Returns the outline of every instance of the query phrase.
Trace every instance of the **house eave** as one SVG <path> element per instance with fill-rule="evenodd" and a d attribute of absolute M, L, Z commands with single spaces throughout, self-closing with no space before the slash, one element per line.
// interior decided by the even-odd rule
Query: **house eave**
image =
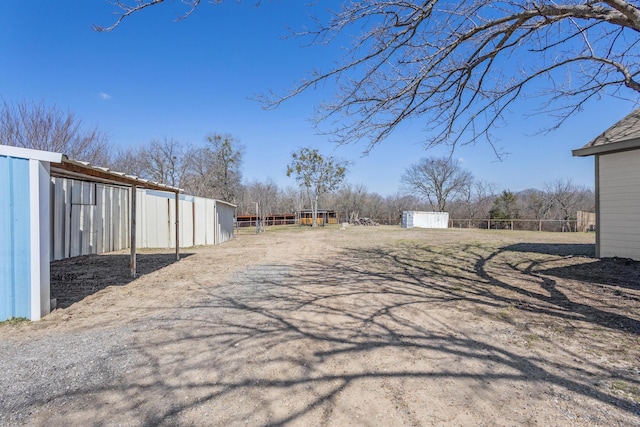
<path fill-rule="evenodd" d="M 585 147 L 578 149 L 572 150 L 572 155 L 576 157 L 583 157 L 601 154 L 607 154 L 626 151 L 640 149 L 640 138 L 629 139 L 629 140 L 606 144 Z"/>

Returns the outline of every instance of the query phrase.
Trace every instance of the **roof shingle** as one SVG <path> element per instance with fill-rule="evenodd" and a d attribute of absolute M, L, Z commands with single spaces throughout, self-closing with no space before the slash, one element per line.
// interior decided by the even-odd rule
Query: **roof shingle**
<path fill-rule="evenodd" d="M 597 137 L 579 149 L 572 150 L 573 156 L 586 156 L 610 152 L 623 151 L 640 148 L 640 107 L 609 128 Z"/>

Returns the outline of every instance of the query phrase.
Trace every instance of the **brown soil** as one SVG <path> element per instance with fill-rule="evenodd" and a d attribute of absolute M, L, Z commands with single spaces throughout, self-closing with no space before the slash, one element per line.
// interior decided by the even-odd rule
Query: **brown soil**
<path fill-rule="evenodd" d="M 0 325 L 0 356 L 5 393 L 0 398 L 0 424 L 11 425 L 415 425 L 607 425 L 640 425 L 640 263 L 619 259 L 593 259 L 593 234 L 458 230 L 405 230 L 395 227 L 362 227 L 315 229 L 272 229 L 260 235 L 245 233 L 220 246 L 185 249 L 178 263 L 173 253 L 142 252 L 138 257 L 139 278 L 130 280 L 127 253 L 78 258 L 52 264 L 52 293 L 60 308 L 39 322 Z"/>

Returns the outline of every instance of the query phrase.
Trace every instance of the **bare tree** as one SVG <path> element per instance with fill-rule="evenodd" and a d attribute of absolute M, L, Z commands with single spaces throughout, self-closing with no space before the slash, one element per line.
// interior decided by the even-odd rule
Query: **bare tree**
<path fill-rule="evenodd" d="M 345 215 L 346 221 L 353 222 L 358 220 L 363 209 L 364 209 L 365 201 L 368 195 L 366 186 L 362 185 L 353 185 L 349 184 L 342 187 L 336 196 L 336 201 L 334 202 L 339 211 Z"/>
<path fill-rule="evenodd" d="M 458 162 L 446 157 L 435 158 L 434 156 L 428 158 L 424 158 L 407 168 L 401 179 L 404 188 L 408 192 L 424 198 L 429 201 L 433 208 L 440 212 L 446 211 L 447 203 L 464 193 L 473 182 L 473 177 L 470 172 L 462 168 Z"/>
<path fill-rule="evenodd" d="M 385 201 L 383 197 L 379 194 L 375 192 L 368 192 L 364 200 L 364 204 L 362 210 L 363 216 L 374 220 L 378 222 L 386 220 L 387 214 L 385 207 Z"/>
<path fill-rule="evenodd" d="M 279 188 L 273 179 L 269 178 L 265 182 L 254 181 L 245 186 L 247 197 L 250 203 L 253 204 L 258 203 L 258 208 L 257 217 L 260 222 L 262 231 L 264 230 L 267 224 L 266 219 L 268 215 L 276 213 L 274 209 L 276 205 L 279 194 Z"/>
<path fill-rule="evenodd" d="M 119 150 L 110 162 L 110 168 L 119 171 L 138 176 L 143 178 L 177 187 L 183 187 L 188 181 L 188 177 L 191 173 L 193 152 L 192 148 L 176 139 L 166 137 L 160 140 L 152 140 L 146 145 Z"/>
<path fill-rule="evenodd" d="M 408 211 L 423 210 L 423 203 L 420 199 L 413 195 L 398 193 L 394 195 L 388 196 L 385 201 L 389 224 L 401 224 L 403 211 Z"/>
<path fill-rule="evenodd" d="M 570 179 L 558 179 L 550 183 L 545 184 L 545 191 L 548 197 L 551 201 L 559 219 L 563 220 L 562 230 L 571 231 L 571 226 L 570 222 L 571 218 L 575 218 L 578 209 L 586 207 L 586 211 L 595 204 L 593 192 L 586 187 L 577 185 Z"/>
<path fill-rule="evenodd" d="M 279 206 L 278 211 L 280 213 L 294 213 L 299 212 L 304 209 L 304 199 L 305 195 L 301 189 L 292 186 L 288 186 L 281 192 L 278 205 Z"/>
<path fill-rule="evenodd" d="M 131 175 L 143 177 L 145 170 L 143 162 L 144 153 L 147 147 L 142 146 L 140 147 L 128 147 L 125 149 L 119 149 L 112 158 L 108 165 L 110 169 Z"/>
<path fill-rule="evenodd" d="M 0 144 L 62 153 L 73 159 L 86 161 L 96 165 L 108 165 L 110 160 L 110 152 L 107 137 L 96 128 L 83 128 L 83 122 L 71 111 L 64 112 L 55 106 L 46 106 L 43 102 L 35 103 L 26 101 L 11 103 L 4 101 L 0 107 Z"/>
<path fill-rule="evenodd" d="M 312 227 L 316 226 L 318 207 L 318 200 L 320 195 L 331 192 L 339 188 L 344 180 L 347 170 L 347 163 L 336 159 L 330 156 L 326 157 L 320 154 L 316 149 L 303 148 L 298 152 L 292 153 L 292 158 L 291 162 L 287 167 L 287 176 L 293 176 L 301 187 L 305 190 L 312 209 Z"/>
<path fill-rule="evenodd" d="M 553 199 L 549 193 L 538 189 L 530 189 L 520 192 L 519 197 L 522 201 L 524 209 L 523 216 L 533 219 L 542 220 L 547 219 L 551 212 L 553 205 Z"/>
<path fill-rule="evenodd" d="M 192 154 L 190 148 L 174 138 L 168 138 L 166 137 L 161 140 L 153 140 L 149 145 L 141 154 L 144 175 L 155 181 L 167 184 L 176 187 L 180 187 L 184 184 L 185 178 L 190 172 Z"/>
<path fill-rule="evenodd" d="M 495 192 L 495 185 L 491 183 L 481 180 L 476 180 L 463 187 L 461 191 L 449 210 L 451 217 L 456 219 L 479 220 L 488 218 L 493 201 L 496 197 Z"/>
<path fill-rule="evenodd" d="M 523 97 L 540 96 L 539 111 L 555 116 L 546 130 L 553 129 L 578 112 L 588 100 L 606 93 L 628 98 L 637 103 L 640 96 L 640 8 L 636 1 L 610 0 L 595 1 L 513 0 L 425 0 L 415 1 L 393 0 L 371 0 L 367 1 L 347 1 L 325 22 L 317 19 L 317 27 L 298 34 L 311 38 L 311 44 L 340 43 L 342 34 L 357 35 L 346 55 L 334 68 L 315 71 L 285 95 L 264 100 L 272 107 L 327 80 L 335 79 L 338 92 L 333 101 L 320 106 L 319 121 L 328 123 L 338 142 L 368 140 L 370 149 L 384 139 L 404 121 L 420 118 L 429 132 L 428 146 L 445 143 L 453 145 L 485 140 L 493 143 L 492 130 L 503 122 L 516 101 Z M 125 18 L 150 6 L 160 4 L 161 0 L 118 0 L 119 16 L 112 26 L 99 30 L 112 30 Z M 187 17 L 200 4 L 201 0 L 184 0 Z"/>
<path fill-rule="evenodd" d="M 461 1 L 427 0 L 408 2 L 400 0 L 373 0 L 364 2 L 344 2 L 342 8 L 325 24 L 320 22 L 317 30 L 305 33 L 319 43 L 332 42 L 340 34 L 359 29 L 360 35 L 341 65 L 331 70 L 314 72 L 287 95 L 270 101 L 272 106 L 315 86 L 322 81 L 335 78 L 340 89 L 335 101 L 322 106 L 318 120 L 336 124 L 329 131 L 342 143 L 367 139 L 370 149 L 383 140 L 403 122 L 421 117 L 428 132 L 427 147 L 445 143 L 453 146 L 483 140 L 493 144 L 492 130 L 506 119 L 510 106 L 523 97 L 540 96 L 540 110 L 555 116 L 547 130 L 558 127 L 570 116 L 580 111 L 585 102 L 608 91 L 619 96 L 627 95 L 638 101 L 640 94 L 640 48 L 640 10 L 635 2 L 616 0 L 559 3 L 553 0 L 525 1 L 465 0 Z"/>
<path fill-rule="evenodd" d="M 236 203 L 242 190 L 242 175 L 241 168 L 244 152 L 244 148 L 237 139 L 230 135 L 223 135 L 211 132 L 205 139 L 207 146 L 193 151 L 191 158 L 192 172 L 185 187 L 195 194 L 207 197 L 216 198 L 232 203 Z"/>

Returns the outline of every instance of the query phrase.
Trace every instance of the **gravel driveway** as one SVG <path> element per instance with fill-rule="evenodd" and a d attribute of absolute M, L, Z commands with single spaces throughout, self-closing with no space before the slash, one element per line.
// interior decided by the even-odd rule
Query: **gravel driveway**
<path fill-rule="evenodd" d="M 55 311 L 40 322 L 0 325 L 1 425 L 137 425 L 474 425 L 621 425 L 640 425 L 640 264 L 631 262 L 603 262 L 589 257 L 594 237 L 581 233 L 519 233 L 454 230 L 404 230 L 392 227 L 312 230 L 306 229 L 273 230 L 260 235 L 244 234 L 222 246 L 187 249 L 181 262 L 169 263 L 166 254 L 146 251 L 139 256 L 138 266 L 145 274 L 133 281 L 126 280 L 126 255 L 114 254 L 53 264 L 54 290 L 67 307 Z M 76 295 L 62 295 L 77 288 Z"/>

